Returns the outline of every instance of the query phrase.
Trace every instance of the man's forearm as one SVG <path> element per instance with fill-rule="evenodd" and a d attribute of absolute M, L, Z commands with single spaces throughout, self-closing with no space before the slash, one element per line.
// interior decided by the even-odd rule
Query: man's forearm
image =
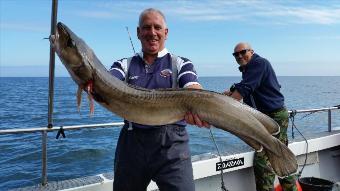
<path fill-rule="evenodd" d="M 199 84 L 194 84 L 190 85 L 184 88 L 195 89 L 203 89 L 203 87 Z"/>

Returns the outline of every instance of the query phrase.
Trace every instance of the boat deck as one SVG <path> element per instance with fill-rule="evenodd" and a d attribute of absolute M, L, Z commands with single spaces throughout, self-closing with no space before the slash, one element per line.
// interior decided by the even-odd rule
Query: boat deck
<path fill-rule="evenodd" d="M 312 134 L 305 136 L 308 141 L 308 153 L 306 156 L 306 144 L 303 138 L 294 139 L 294 142 L 290 143 L 289 147 L 297 156 L 299 167 L 299 171 L 305 163 L 305 167 L 301 177 L 311 176 L 322 178 L 336 182 L 340 182 L 340 132 L 339 128 L 332 128 L 336 130 L 329 132 L 324 132 L 316 134 Z M 240 190 L 254 190 L 255 182 L 252 167 L 254 150 L 253 152 L 250 148 L 249 151 L 242 151 L 222 156 L 222 160 L 225 161 L 241 159 L 244 161 L 242 165 L 224 169 L 224 176 L 223 176 L 227 189 L 235 191 Z M 112 190 L 113 174 L 112 172 L 97 175 L 95 176 L 84 177 L 68 180 L 49 182 L 46 186 L 38 185 L 15 189 L 15 191 L 24 190 L 39 190 L 43 191 L 58 190 L 70 191 L 73 190 L 91 191 L 98 190 Z M 216 170 L 219 159 L 216 154 L 210 153 L 199 155 L 192 157 L 195 183 L 197 191 L 212 189 L 220 189 L 221 184 L 220 175 L 220 171 Z M 155 183 L 151 182 L 147 190 L 158 190 Z M 247 185 L 243 183 L 247 181 Z M 304 159 L 307 155 L 307 160 Z"/>

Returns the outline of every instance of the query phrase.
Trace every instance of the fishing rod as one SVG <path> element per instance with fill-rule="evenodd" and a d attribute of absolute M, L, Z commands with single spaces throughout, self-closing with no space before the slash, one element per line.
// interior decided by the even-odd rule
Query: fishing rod
<path fill-rule="evenodd" d="M 129 38 L 131 45 L 133 49 L 134 54 L 136 54 L 136 52 L 131 38 L 131 35 L 130 35 L 128 27 L 126 25 L 126 28 Z"/>

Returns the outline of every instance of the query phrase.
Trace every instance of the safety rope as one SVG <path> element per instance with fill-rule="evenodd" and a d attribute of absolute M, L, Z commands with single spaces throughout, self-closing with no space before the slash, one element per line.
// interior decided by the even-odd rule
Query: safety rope
<path fill-rule="evenodd" d="M 308 113 L 301 117 L 301 119 L 303 119 L 311 115 L 312 114 L 319 112 L 322 112 L 320 111 L 312 111 Z"/>
<path fill-rule="evenodd" d="M 209 129 L 210 133 L 210 134 L 216 149 L 219 156 L 219 159 L 221 164 L 223 163 L 219 149 L 216 142 L 213 134 L 211 128 Z M 223 169 L 222 167 L 220 171 L 221 173 L 220 172 L 221 180 L 221 190 L 224 191 L 228 191 L 225 186 L 225 185 L 223 177 Z"/>
<path fill-rule="evenodd" d="M 306 143 L 306 147 L 305 158 L 304 163 L 301 169 L 298 173 L 298 178 L 300 177 L 306 165 L 308 156 L 308 142 L 306 138 L 304 136 L 299 130 L 296 126 L 295 123 L 295 117 L 297 113 L 296 110 L 292 110 L 292 111 L 289 116 L 290 121 L 291 119 L 292 127 L 291 125 L 292 129 L 292 137 L 294 140 L 294 127 L 298 132 L 301 136 L 302 136 Z M 308 115 L 304 116 L 305 117 Z"/>
<path fill-rule="evenodd" d="M 310 116 L 312 114 L 320 112 L 324 112 L 321 110 L 317 111 L 311 111 L 306 114 L 300 118 L 303 119 L 306 117 Z M 339 105 L 331 106 L 339 109 L 340 109 L 340 103 Z M 296 113 L 296 110 L 292 110 L 293 113 L 295 111 Z"/>

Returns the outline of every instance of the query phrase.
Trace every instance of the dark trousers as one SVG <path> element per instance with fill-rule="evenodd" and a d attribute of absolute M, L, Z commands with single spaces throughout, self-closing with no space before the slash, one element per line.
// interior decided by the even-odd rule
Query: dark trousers
<path fill-rule="evenodd" d="M 114 183 L 113 187 L 114 191 L 145 191 L 151 180 L 155 181 L 161 191 L 195 191 L 194 187 L 192 166 L 188 141 L 188 135 L 185 127 L 174 125 L 166 125 L 158 128 L 146 129 L 133 128 L 133 129 L 129 131 L 126 124 L 121 131 L 116 150 L 114 169 Z"/>

